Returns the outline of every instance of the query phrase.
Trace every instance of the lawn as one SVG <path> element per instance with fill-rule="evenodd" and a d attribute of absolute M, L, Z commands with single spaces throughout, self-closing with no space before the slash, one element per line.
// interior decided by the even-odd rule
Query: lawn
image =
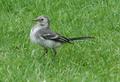
<path fill-rule="evenodd" d="M 0 82 L 120 82 L 120 0 L 0 0 Z M 72 36 L 70 37 L 89 36 L 93 36 L 96 38 L 92 40 L 78 41 L 73 44 L 66 44 L 60 47 L 56 56 L 54 56 L 50 49 L 46 56 L 40 57 L 44 53 L 43 48 L 30 42 L 29 35 L 31 28 L 36 23 L 31 20 L 41 15 L 49 16 L 51 22 L 50 23 L 51 27 L 54 31 L 59 33 L 67 37 Z"/>

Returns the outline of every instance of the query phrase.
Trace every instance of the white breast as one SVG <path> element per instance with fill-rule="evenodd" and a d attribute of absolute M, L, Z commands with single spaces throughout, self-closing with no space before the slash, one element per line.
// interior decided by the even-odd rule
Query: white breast
<path fill-rule="evenodd" d="M 38 27 L 36 28 L 32 28 L 30 34 L 30 38 L 33 43 L 38 43 L 38 41 L 36 37 L 37 36 L 35 36 L 37 31 L 41 29 Z"/>

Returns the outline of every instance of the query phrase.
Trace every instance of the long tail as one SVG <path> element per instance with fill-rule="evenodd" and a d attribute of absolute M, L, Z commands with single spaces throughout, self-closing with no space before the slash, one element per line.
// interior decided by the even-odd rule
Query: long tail
<path fill-rule="evenodd" d="M 79 37 L 73 38 L 69 38 L 70 41 L 79 40 L 85 40 L 90 39 L 94 39 L 96 37 L 85 36 L 87 37 Z"/>

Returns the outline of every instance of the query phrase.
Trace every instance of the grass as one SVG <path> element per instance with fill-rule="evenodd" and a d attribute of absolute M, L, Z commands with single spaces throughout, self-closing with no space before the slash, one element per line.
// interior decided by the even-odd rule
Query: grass
<path fill-rule="evenodd" d="M 118 0 L 62 0 L 0 0 L 0 82 L 57 82 L 120 82 L 120 1 Z M 93 36 L 97 37 L 93 40 L 76 42 L 74 45 L 65 45 L 58 49 L 58 53 L 55 58 L 49 50 L 48 55 L 41 58 L 40 57 L 43 53 L 43 49 L 40 47 L 31 43 L 29 39 L 29 34 L 30 30 L 33 25 L 32 19 L 40 15 L 46 15 L 50 18 L 51 22 L 51 28 L 56 32 L 58 32 L 66 36 L 78 37 L 79 36 Z"/>

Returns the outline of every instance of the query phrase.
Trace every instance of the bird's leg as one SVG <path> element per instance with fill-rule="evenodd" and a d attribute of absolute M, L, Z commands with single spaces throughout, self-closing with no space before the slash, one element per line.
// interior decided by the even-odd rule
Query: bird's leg
<path fill-rule="evenodd" d="M 47 54 L 48 53 L 48 49 L 46 48 L 44 48 L 44 54 L 39 58 L 41 58 Z"/>
<path fill-rule="evenodd" d="M 44 48 L 44 55 L 48 53 L 48 49 L 46 48 Z"/>
<path fill-rule="evenodd" d="M 54 48 L 52 48 L 52 50 L 55 56 L 57 53 L 55 48 Z"/>

